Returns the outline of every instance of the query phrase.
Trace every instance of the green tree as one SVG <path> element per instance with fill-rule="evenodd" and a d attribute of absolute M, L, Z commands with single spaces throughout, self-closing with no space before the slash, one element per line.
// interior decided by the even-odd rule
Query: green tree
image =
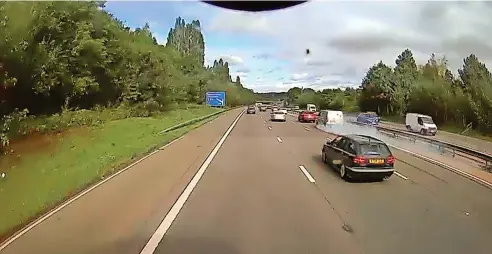
<path fill-rule="evenodd" d="M 410 97 L 410 91 L 412 87 L 416 84 L 416 81 L 419 76 L 416 63 L 412 53 L 410 49 L 405 49 L 397 58 L 395 62 L 396 66 L 394 69 L 393 93 L 392 94 L 391 102 L 393 109 L 401 115 L 405 113 L 407 108 L 407 104 Z"/>
<path fill-rule="evenodd" d="M 468 92 L 470 106 L 477 120 L 479 129 L 485 132 L 492 132 L 492 76 L 485 64 L 481 63 L 475 55 L 472 54 L 464 59 L 463 68 L 458 70 L 460 76 L 462 81 L 464 91 Z"/>
<path fill-rule="evenodd" d="M 296 101 L 302 92 L 302 89 L 298 87 L 292 87 L 294 88 L 290 88 L 287 92 L 287 99 L 288 103 L 292 103 Z"/>
<path fill-rule="evenodd" d="M 393 70 L 381 61 L 370 68 L 366 74 L 362 81 L 362 88 L 358 103 L 361 110 L 366 111 L 372 111 L 387 115 L 394 113 L 391 102 L 395 97 L 395 93 L 399 92 L 393 83 Z"/>

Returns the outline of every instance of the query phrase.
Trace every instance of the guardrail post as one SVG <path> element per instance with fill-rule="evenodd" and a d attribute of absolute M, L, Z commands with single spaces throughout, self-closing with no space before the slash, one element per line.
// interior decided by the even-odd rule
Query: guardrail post
<path fill-rule="evenodd" d="M 453 153 L 452 157 L 454 158 L 456 154 L 456 149 L 452 148 L 454 149 L 452 149 Z"/>

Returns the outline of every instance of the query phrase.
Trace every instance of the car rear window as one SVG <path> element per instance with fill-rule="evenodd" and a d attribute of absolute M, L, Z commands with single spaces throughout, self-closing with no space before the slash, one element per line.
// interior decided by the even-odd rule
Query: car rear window
<path fill-rule="evenodd" d="M 391 154 L 388 147 L 385 144 L 381 143 L 364 143 L 359 145 L 360 151 L 361 154 L 366 155 L 372 155 L 370 154 L 377 155 L 381 155 L 386 156 Z"/>

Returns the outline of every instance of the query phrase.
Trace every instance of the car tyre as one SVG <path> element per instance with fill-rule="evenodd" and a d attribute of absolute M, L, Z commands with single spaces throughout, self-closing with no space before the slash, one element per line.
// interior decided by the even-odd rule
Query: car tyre
<path fill-rule="evenodd" d="M 425 135 L 425 133 L 424 129 L 421 129 L 420 132 L 421 135 Z"/>
<path fill-rule="evenodd" d="M 321 156 L 322 158 L 322 162 L 325 164 L 329 163 L 328 162 L 326 156 L 326 155 L 323 151 Z"/>
<path fill-rule="evenodd" d="M 340 176 L 343 180 L 347 180 L 348 178 L 345 165 L 343 163 L 340 167 L 339 171 L 340 175 Z"/>

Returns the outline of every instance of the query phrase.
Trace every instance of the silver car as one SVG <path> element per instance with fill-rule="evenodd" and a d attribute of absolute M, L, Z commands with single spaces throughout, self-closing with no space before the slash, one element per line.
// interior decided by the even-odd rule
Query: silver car
<path fill-rule="evenodd" d="M 280 111 L 275 111 L 271 113 L 271 121 L 280 121 L 285 122 L 286 120 L 286 114 L 284 112 Z"/>

